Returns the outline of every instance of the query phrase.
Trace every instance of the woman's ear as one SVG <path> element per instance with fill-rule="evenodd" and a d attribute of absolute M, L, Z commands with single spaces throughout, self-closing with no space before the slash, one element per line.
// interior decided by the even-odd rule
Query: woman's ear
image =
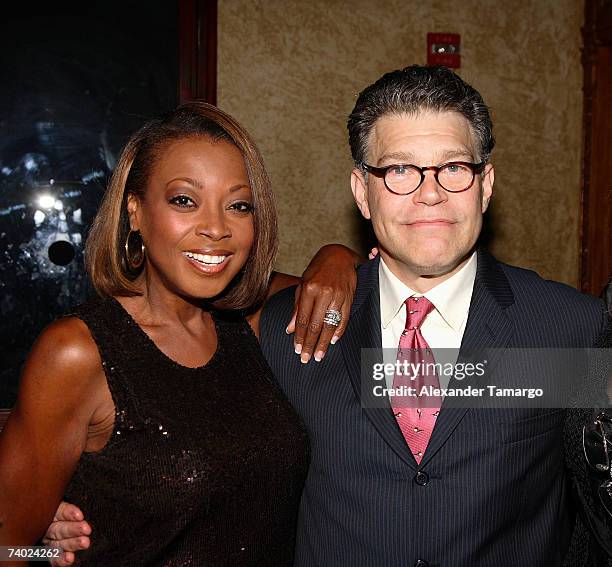
<path fill-rule="evenodd" d="M 139 198 L 133 193 L 129 193 L 127 199 L 127 209 L 130 227 L 131 230 L 135 231 L 139 231 L 141 226 L 140 217 L 140 210 L 141 210 Z"/>

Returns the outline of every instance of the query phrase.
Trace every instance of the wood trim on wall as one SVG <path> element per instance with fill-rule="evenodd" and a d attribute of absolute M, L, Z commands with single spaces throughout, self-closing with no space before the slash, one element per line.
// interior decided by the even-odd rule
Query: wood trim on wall
<path fill-rule="evenodd" d="M 612 98 L 612 0 L 585 0 L 585 24 L 583 30 L 583 46 L 582 59 L 584 75 L 583 150 L 581 204 L 581 251 L 580 284 L 582 291 L 599 296 L 612 273 L 612 108 L 609 103 Z"/>
<path fill-rule="evenodd" d="M 217 76 L 217 0 L 179 0 L 179 103 L 197 99 L 216 104 Z"/>

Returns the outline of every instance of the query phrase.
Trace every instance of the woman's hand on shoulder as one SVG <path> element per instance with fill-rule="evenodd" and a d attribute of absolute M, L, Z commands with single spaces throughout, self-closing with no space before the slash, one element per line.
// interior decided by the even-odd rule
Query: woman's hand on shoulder
<path fill-rule="evenodd" d="M 275 272 L 270 289 L 269 297 L 282 289 L 297 284 L 294 303 L 294 311 L 286 329 L 287 333 L 294 333 L 294 348 L 303 363 L 307 363 L 312 357 L 316 361 L 322 360 L 331 344 L 335 344 L 341 337 L 346 329 L 357 282 L 356 268 L 362 260 L 358 254 L 343 245 L 333 244 L 322 247 L 311 261 L 301 278 Z M 330 310 L 340 314 L 340 320 L 337 325 L 325 321 L 327 315 Z M 250 321 L 257 333 L 259 311 Z"/>
<path fill-rule="evenodd" d="M 97 408 L 104 397 L 106 384 L 97 348 L 85 324 L 77 318 L 64 318 L 55 322 L 45 329 L 36 342 L 24 366 L 17 401 L 0 439 L 0 545 L 32 544 L 41 536 L 51 521 L 87 442 L 88 427 Z"/>

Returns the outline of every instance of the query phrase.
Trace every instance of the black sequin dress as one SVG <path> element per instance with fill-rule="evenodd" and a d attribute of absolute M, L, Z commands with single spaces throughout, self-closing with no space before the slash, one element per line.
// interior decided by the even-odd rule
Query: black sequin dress
<path fill-rule="evenodd" d="M 298 506 L 308 464 L 309 446 L 304 426 L 277 385 L 253 335 L 244 319 L 214 314 L 218 340 L 217 352 L 203 368 L 186 368 L 166 357 L 115 299 L 97 299 L 76 309 L 73 314 L 85 322 L 97 344 L 117 413 L 112 437 L 101 451 L 82 455 L 64 498 L 80 507 L 93 528 L 90 550 L 76 554 L 79 564 L 113 566 L 291 566 Z"/>

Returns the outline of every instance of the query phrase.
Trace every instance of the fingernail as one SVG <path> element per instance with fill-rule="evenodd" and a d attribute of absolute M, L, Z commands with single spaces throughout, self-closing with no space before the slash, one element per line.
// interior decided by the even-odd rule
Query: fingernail
<path fill-rule="evenodd" d="M 305 364 L 310 360 L 311 355 L 307 353 L 303 353 L 301 357 L 301 362 Z"/>
<path fill-rule="evenodd" d="M 330 343 L 333 345 L 335 345 L 339 339 L 339 337 L 334 335 L 331 340 Z"/>
<path fill-rule="evenodd" d="M 302 345 L 300 344 L 296 344 L 295 347 L 295 353 L 299 355 L 300 354 L 301 354 L 302 349 Z"/>
<path fill-rule="evenodd" d="M 325 356 L 325 352 L 321 351 L 317 351 L 314 356 L 315 361 L 320 362 L 323 358 Z"/>
<path fill-rule="evenodd" d="M 286 334 L 290 334 L 288 325 L 287 328 L 285 330 Z"/>

